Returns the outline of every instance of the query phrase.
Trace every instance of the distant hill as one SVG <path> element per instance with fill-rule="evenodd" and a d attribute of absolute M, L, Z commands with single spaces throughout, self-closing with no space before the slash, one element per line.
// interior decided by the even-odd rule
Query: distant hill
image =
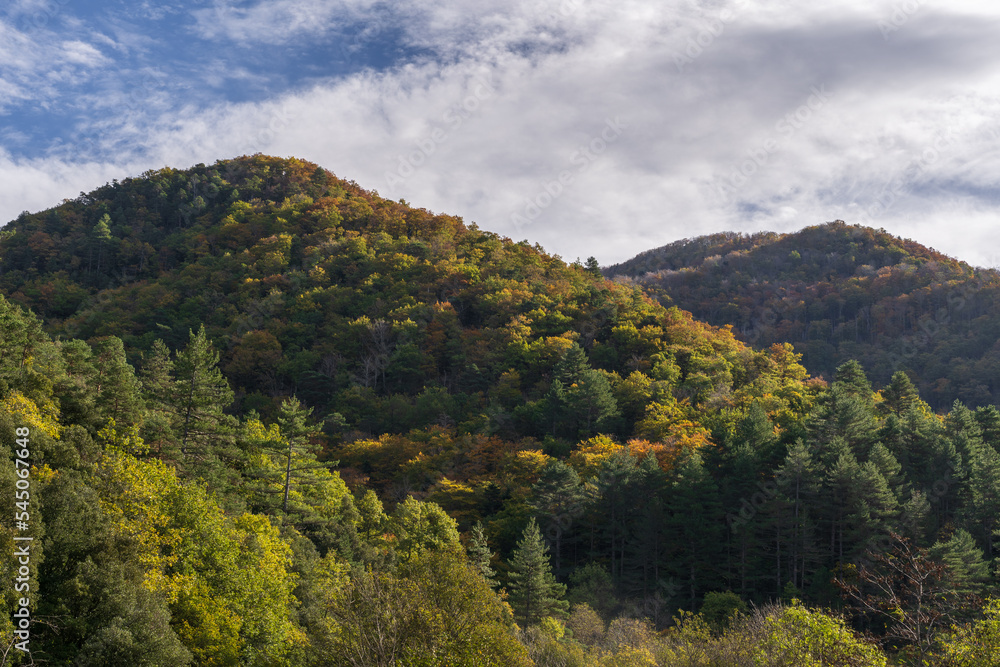
<path fill-rule="evenodd" d="M 136 363 L 158 338 L 176 350 L 203 324 L 222 354 L 221 368 L 237 393 L 236 412 L 253 408 L 268 416 L 282 397 L 293 394 L 321 410 L 335 410 L 363 432 L 398 432 L 438 424 L 517 435 L 578 435 L 574 423 L 561 430 L 543 411 L 555 364 L 576 341 L 594 366 L 621 377 L 677 366 L 674 392 L 694 419 L 707 400 L 717 409 L 749 401 L 749 395 L 734 396 L 760 373 L 734 375 L 717 369 L 744 366 L 743 347 L 730 334 L 691 320 L 690 314 L 664 309 L 635 290 L 605 281 L 598 270 L 568 264 L 537 247 L 503 238 L 449 215 L 440 215 L 382 198 L 309 162 L 256 155 L 181 170 L 166 168 L 110 184 L 49 210 L 21 216 L 0 233 L 0 293 L 40 315 L 50 335 L 86 339 L 117 335 Z M 626 437 L 634 435 L 644 404 L 603 427 Z"/>
<path fill-rule="evenodd" d="M 828 377 L 847 359 L 859 359 L 876 385 L 886 385 L 895 370 L 905 370 L 920 388 L 921 395 L 937 409 L 947 408 L 956 398 L 972 406 L 1000 402 L 1000 278 L 995 270 L 975 268 L 915 242 L 878 230 L 837 221 L 785 234 L 765 232 L 755 234 L 725 233 L 684 240 L 640 254 L 630 260 L 604 269 L 605 275 L 641 285 L 667 305 L 676 305 L 717 326 L 730 325 L 739 339 L 760 347 L 779 342 L 792 342 L 811 373 Z"/>

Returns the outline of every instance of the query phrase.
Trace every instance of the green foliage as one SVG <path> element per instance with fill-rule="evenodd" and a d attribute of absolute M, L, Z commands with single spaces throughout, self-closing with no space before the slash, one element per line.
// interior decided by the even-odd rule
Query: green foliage
<path fill-rule="evenodd" d="M 324 665 L 377 666 L 430 664 L 530 665 L 524 648 L 516 642 L 511 631 L 509 607 L 499 599 L 476 570 L 470 566 L 455 552 L 417 555 L 396 573 L 358 570 L 352 573 L 350 583 L 337 592 L 329 603 L 328 612 L 333 623 L 318 644 L 322 656 L 315 664 Z"/>
<path fill-rule="evenodd" d="M 940 659 L 941 663 L 954 667 L 994 667 L 1000 664 L 1000 611 L 1000 601 L 990 598 L 984 608 L 984 618 L 968 624 L 952 628 L 952 633 L 943 643 Z"/>
<path fill-rule="evenodd" d="M 747 612 L 747 605 L 739 596 L 729 590 L 724 592 L 712 592 L 706 593 L 699 613 L 716 632 L 724 631 L 731 623 L 734 617 Z"/>
<path fill-rule="evenodd" d="M 490 549 L 481 522 L 477 522 L 473 528 L 471 535 L 468 551 L 470 564 L 476 568 L 490 586 L 495 589 L 498 585 L 495 575 L 496 574 L 491 565 L 491 561 L 493 557 L 493 553 Z"/>
<path fill-rule="evenodd" d="M 784 609 L 780 614 L 767 620 L 766 634 L 755 652 L 757 664 L 794 667 L 858 666 L 869 667 L 885 666 L 887 661 L 877 648 L 873 647 L 857 637 L 843 621 L 827 615 L 820 611 L 808 609 L 799 605 L 794 605 Z"/>
<path fill-rule="evenodd" d="M 865 299 L 902 286 L 941 299 L 929 261 L 905 276 L 900 264 L 932 253 L 834 225 L 835 243 L 878 268 L 855 275 L 850 262 L 831 259 L 817 297 L 787 291 L 786 269 L 816 279 L 817 253 L 806 244 L 785 247 L 773 283 L 728 276 L 755 296 L 726 300 L 716 310 L 752 319 L 730 332 L 648 299 L 634 283 L 604 281 L 596 260 L 569 265 L 539 249 L 383 198 L 301 160 L 251 156 L 181 171 L 165 169 L 106 186 L 51 210 L 19 217 L 0 241 L 0 437 L 9 445 L 18 426 L 30 426 L 36 559 L 31 577 L 40 584 L 38 641 L 54 664 L 273 665 L 386 664 L 534 664 L 543 665 L 769 664 L 814 659 L 834 636 L 879 665 L 882 655 L 818 612 L 760 606 L 783 596 L 836 607 L 830 572 L 854 573 L 898 531 L 941 561 L 930 574 L 960 590 L 992 592 L 997 578 L 986 569 L 1000 526 L 1000 412 L 955 405 L 941 418 L 927 404 L 956 393 L 979 401 L 985 371 L 958 366 L 972 381 L 929 387 L 922 373 L 896 373 L 880 393 L 887 367 L 863 367 L 814 342 L 850 349 L 866 360 L 890 315 Z M 715 239 L 738 254 L 671 277 L 673 299 L 726 287 L 687 279 L 781 240 L 768 237 Z M 941 591 L 934 625 L 921 624 L 920 642 L 932 647 L 946 626 L 973 611 L 961 598 Z M 895 625 L 870 609 L 854 620 L 892 646 Z M 0 465 L 0 508 L 12 516 L 16 467 Z M 812 359 L 821 358 L 832 384 L 808 378 L 790 338 Z M 781 298 L 788 308 L 771 321 L 748 306 Z M 764 342 L 779 329 L 776 345 L 754 350 L 736 338 Z M 898 609 L 912 617 L 912 600 L 900 593 Z M 676 630 L 658 635 L 682 606 Z M 12 530 L 0 527 L 0 545 L 11 546 Z M 673 249 L 690 260 L 697 248 Z M 0 596 L 6 619 L 13 600 Z M 0 560 L 9 572 L 11 548 Z"/>
<path fill-rule="evenodd" d="M 449 551 L 457 549 L 459 544 L 459 537 L 455 521 L 436 504 L 431 502 L 420 502 L 408 496 L 404 501 L 398 504 L 390 522 L 391 529 L 396 538 L 396 552 L 405 562 L 428 550 L 439 551 Z"/>
<path fill-rule="evenodd" d="M 897 376 L 905 372 L 935 410 L 946 410 L 956 398 L 976 407 L 1000 401 L 996 385 L 991 380 L 1000 364 L 1000 353 L 994 347 L 1000 274 L 996 270 L 975 268 L 912 241 L 890 235 L 884 231 L 836 221 L 791 233 L 719 234 L 683 240 L 645 252 L 624 263 L 605 268 L 607 277 L 628 276 L 669 305 L 676 305 L 717 326 L 731 325 L 739 338 L 760 347 L 793 341 L 811 373 L 831 378 L 838 367 L 850 359 L 857 359 L 870 373 L 877 386 L 897 385 L 885 398 L 898 409 L 906 394 L 892 393 L 905 387 Z"/>
<path fill-rule="evenodd" d="M 532 518 L 526 527 L 511 560 L 510 587 L 510 599 L 515 611 L 515 617 L 521 624 L 532 625 L 540 623 L 543 618 L 552 615 L 565 614 L 570 605 L 562 599 L 566 589 L 565 585 L 557 583 L 552 573 L 548 555 L 548 549 L 543 542 L 536 521 Z"/>

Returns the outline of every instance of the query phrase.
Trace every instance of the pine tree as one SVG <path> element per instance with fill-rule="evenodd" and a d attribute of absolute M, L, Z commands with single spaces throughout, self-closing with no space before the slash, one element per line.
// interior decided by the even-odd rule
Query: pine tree
<path fill-rule="evenodd" d="M 527 625 L 537 625 L 545 617 L 565 614 L 568 610 L 568 603 L 562 599 L 566 590 L 565 585 L 557 583 L 551 569 L 548 554 L 548 550 L 543 541 L 535 519 L 531 518 L 524 531 L 510 562 L 511 572 L 509 576 L 510 586 L 510 600 L 515 612 L 516 620 Z"/>
<path fill-rule="evenodd" d="M 481 522 L 477 521 L 473 527 L 468 551 L 470 563 L 476 568 L 491 587 L 495 589 L 498 585 L 495 575 L 495 571 L 491 568 L 491 562 L 493 554 L 489 547 L 485 533 Z"/>
<path fill-rule="evenodd" d="M 146 415 L 143 423 L 142 437 L 153 449 L 162 455 L 179 456 L 177 437 L 174 427 L 174 401 L 175 389 L 173 375 L 174 363 L 169 349 L 162 340 L 157 339 L 154 343 L 150 352 L 145 355 L 140 375 L 142 396 L 147 407 Z"/>
<path fill-rule="evenodd" d="M 686 580 L 689 596 L 689 604 L 694 606 L 697 596 L 720 585 L 717 568 L 723 548 L 723 538 L 718 519 L 723 513 L 716 484 L 706 469 L 699 452 L 685 452 L 673 468 L 668 507 L 670 518 L 666 524 L 672 538 L 669 542 L 674 546 L 671 563 L 679 579 Z"/>
<path fill-rule="evenodd" d="M 203 324 L 197 333 L 189 332 L 189 342 L 185 349 L 177 355 L 175 366 L 175 408 L 178 413 L 182 449 L 186 454 L 188 449 L 207 448 L 207 440 L 221 431 L 224 420 L 223 410 L 232 403 L 234 395 L 227 381 L 218 368 L 219 355 L 208 340 Z"/>
<path fill-rule="evenodd" d="M 1000 412 L 994 405 L 989 405 L 978 408 L 975 412 L 975 417 L 980 429 L 984 442 L 989 445 L 995 450 L 1000 451 Z"/>
<path fill-rule="evenodd" d="M 821 481 L 808 447 L 799 440 L 790 447 L 783 464 L 776 472 L 775 477 L 790 509 L 789 570 L 791 583 L 795 586 L 804 587 L 807 564 L 817 557 L 816 532 L 815 522 L 809 511 L 821 486 Z"/>
<path fill-rule="evenodd" d="M 97 222 L 91 232 L 92 245 L 91 258 L 93 257 L 93 248 L 96 246 L 98 255 L 97 269 L 97 273 L 100 274 L 105 247 L 110 243 L 113 237 L 110 230 L 111 218 L 106 212 Z"/>
<path fill-rule="evenodd" d="M 236 459 L 238 455 L 234 448 L 235 420 L 223 411 L 232 403 L 234 395 L 227 381 L 217 366 L 220 357 L 208 339 L 203 324 L 197 332 L 189 332 L 189 341 L 185 349 L 178 353 L 174 362 L 172 380 L 163 372 L 170 367 L 164 363 L 163 347 L 155 352 L 149 379 L 153 385 L 165 386 L 170 392 L 166 399 L 166 408 L 170 415 L 170 425 L 180 451 L 181 469 L 190 475 L 213 479 L 221 484 L 220 474 L 226 474 L 220 466 L 220 459 Z"/>
<path fill-rule="evenodd" d="M 307 423 L 313 409 L 303 407 L 297 398 L 293 397 L 282 402 L 277 420 L 282 435 L 287 442 L 287 453 L 284 480 L 282 511 L 287 514 L 289 510 L 289 495 L 294 483 L 307 484 L 315 482 L 315 470 L 324 469 L 334 466 L 336 462 L 319 463 L 316 457 L 317 452 L 310 440 L 318 435 L 319 429 Z"/>
<path fill-rule="evenodd" d="M 546 399 L 552 422 L 552 434 L 556 436 L 562 435 L 586 437 L 591 435 L 609 419 L 618 414 L 617 404 L 609 382 L 604 374 L 592 368 L 582 347 L 574 342 L 567 350 L 563 357 L 553 370 L 553 382 Z"/>
<path fill-rule="evenodd" d="M 962 593 L 978 593 L 990 576 L 988 563 L 983 559 L 983 552 L 978 547 L 972 535 L 964 529 L 959 529 L 946 541 L 939 541 L 929 549 L 930 555 L 947 566 L 950 578 L 953 583 L 955 592 Z"/>
<path fill-rule="evenodd" d="M 552 460 L 541 470 L 538 480 L 533 487 L 531 504 L 542 519 L 547 534 L 553 539 L 555 547 L 554 559 L 556 575 L 561 572 L 561 554 L 562 536 L 582 511 L 584 496 L 582 485 L 579 476 L 573 468 L 558 460 Z"/>
<path fill-rule="evenodd" d="M 140 423 L 144 406 L 141 393 L 142 388 L 133 368 L 127 361 L 123 343 L 118 337 L 110 337 L 100 341 L 95 347 L 100 374 L 98 380 L 98 405 L 106 419 L 113 419 L 120 425 Z"/>
<path fill-rule="evenodd" d="M 879 409 L 885 414 L 894 413 L 898 415 L 903 413 L 911 407 L 921 404 L 917 388 L 913 384 L 908 375 L 902 371 L 897 371 L 892 377 L 890 384 L 881 391 L 883 402 Z"/>

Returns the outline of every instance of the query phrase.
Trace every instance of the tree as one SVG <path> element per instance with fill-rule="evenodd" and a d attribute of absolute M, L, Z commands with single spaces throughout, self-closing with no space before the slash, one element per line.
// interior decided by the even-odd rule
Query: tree
<path fill-rule="evenodd" d="M 906 373 L 898 370 L 892 377 L 890 384 L 882 390 L 883 403 L 879 407 L 884 414 L 894 413 L 900 415 L 904 413 L 912 406 L 919 405 L 920 401 L 918 391 Z"/>
<path fill-rule="evenodd" d="M 307 423 L 313 409 L 306 409 L 297 398 L 293 397 L 282 402 L 277 420 L 282 435 L 287 442 L 287 454 L 284 481 L 282 511 L 287 514 L 289 510 L 289 495 L 294 479 L 306 484 L 318 482 L 313 471 L 335 466 L 336 462 L 319 463 L 316 458 L 317 450 L 310 440 L 318 435 L 319 429 Z"/>
<path fill-rule="evenodd" d="M 112 419 L 120 425 L 141 423 L 144 405 L 141 392 L 142 388 L 133 368 L 127 361 L 123 342 L 118 338 L 113 336 L 101 340 L 95 346 L 96 360 L 100 370 L 97 403 L 106 419 Z"/>
<path fill-rule="evenodd" d="M 552 573 L 548 555 L 548 550 L 543 541 L 535 519 L 531 518 L 524 531 L 510 562 L 511 570 L 509 577 L 510 585 L 510 598 L 517 620 L 522 623 L 536 626 L 545 616 L 564 615 L 568 609 L 568 603 L 562 599 L 566 589 L 565 585 L 557 583 Z"/>
<path fill-rule="evenodd" d="M 618 414 L 617 404 L 608 379 L 602 372 L 591 368 L 583 349 L 575 341 L 566 351 L 559 363 L 554 367 L 552 386 L 546 397 L 553 424 L 552 429 L 553 435 L 567 434 L 571 437 L 587 437 L 599 429 L 611 418 Z"/>
<path fill-rule="evenodd" d="M 597 278 L 603 279 L 603 274 L 602 274 L 598 260 L 595 257 L 591 256 L 586 259 L 585 267 L 587 271 Z"/>
<path fill-rule="evenodd" d="M 719 519 L 723 515 L 716 484 L 706 469 L 700 454 L 696 451 L 685 453 L 677 462 L 671 476 L 670 493 L 667 499 L 668 516 L 667 529 L 671 538 L 668 542 L 674 546 L 669 563 L 681 581 L 686 580 L 689 596 L 689 603 L 692 607 L 700 593 L 715 587 L 718 583 L 717 565 L 724 547 L 722 528 Z"/>
<path fill-rule="evenodd" d="M 815 498 L 821 486 L 820 478 L 808 447 L 799 440 L 790 447 L 783 464 L 776 472 L 775 478 L 783 482 L 782 493 L 786 499 L 791 515 L 785 527 L 790 527 L 789 546 L 789 562 L 788 567 L 791 583 L 796 586 L 803 586 L 808 562 L 817 558 L 817 554 L 815 517 L 811 516 L 810 509 L 815 506 Z M 778 584 L 783 579 L 779 570 Z"/>
<path fill-rule="evenodd" d="M 327 607 L 333 625 L 317 642 L 318 666 L 382 667 L 441 664 L 526 667 L 531 664 L 523 647 L 514 638 L 510 625 L 510 609 L 490 588 L 484 579 L 456 552 L 419 555 L 393 573 L 356 568 L 349 583 L 334 595 Z"/>
<path fill-rule="evenodd" d="M 113 238 L 110 230 L 111 218 L 106 212 L 98 221 L 93 228 L 91 232 L 92 246 L 97 248 L 98 256 L 97 273 L 100 274 L 103 257 L 105 248 L 109 245 Z"/>
<path fill-rule="evenodd" d="M 220 452 L 225 456 L 233 456 L 224 446 L 234 432 L 233 419 L 223 412 L 233 401 L 234 395 L 227 381 L 218 368 L 219 354 L 214 350 L 202 324 L 197 333 L 189 331 L 189 341 L 184 350 L 177 354 L 174 369 L 172 404 L 175 429 L 180 441 L 181 452 L 191 470 L 210 475 L 214 470 L 213 463 Z"/>
<path fill-rule="evenodd" d="M 985 617 L 970 624 L 954 627 L 951 634 L 943 643 L 942 657 L 945 664 L 960 667 L 995 667 L 1000 664 L 1000 599 L 990 599 L 983 610 Z"/>
<path fill-rule="evenodd" d="M 489 547 L 481 522 L 477 521 L 472 530 L 469 548 L 469 559 L 472 566 L 476 568 L 490 586 L 495 589 L 498 585 L 494 571 L 491 566 L 493 554 Z"/>
<path fill-rule="evenodd" d="M 408 561 L 426 550 L 445 551 L 459 548 L 459 537 L 456 523 L 437 503 L 417 501 L 410 495 L 405 500 L 397 505 L 391 523 L 392 531 L 395 535 L 397 553 L 403 561 Z"/>
<path fill-rule="evenodd" d="M 923 664 L 941 632 L 947 628 L 960 610 L 972 603 L 972 598 L 955 590 L 946 565 L 933 559 L 926 550 L 912 546 L 909 540 L 895 533 L 890 533 L 890 549 L 886 552 L 868 552 L 869 564 L 847 565 L 835 579 L 835 584 L 840 588 L 850 607 L 856 614 L 873 617 L 885 625 L 884 641 L 890 644 L 902 645 L 915 655 L 918 664 Z"/>
<path fill-rule="evenodd" d="M 798 604 L 781 609 L 778 614 L 768 617 L 765 623 L 764 635 L 753 649 L 754 665 L 784 665 L 800 667 L 852 666 L 883 667 L 888 664 L 886 658 L 878 649 L 859 638 L 841 619 L 832 617 L 820 610 L 808 609 Z"/>
<path fill-rule="evenodd" d="M 532 488 L 532 498 L 531 503 L 544 522 L 546 533 L 554 542 L 555 548 L 554 561 L 556 574 L 561 573 L 561 548 L 563 535 L 580 515 L 585 497 L 581 481 L 575 470 L 557 459 L 553 459 L 544 466 L 536 483 Z"/>
<path fill-rule="evenodd" d="M 948 569 L 948 573 L 956 592 L 964 594 L 979 593 L 990 577 L 988 562 L 983 559 L 983 552 L 978 547 L 972 535 L 964 529 L 959 529 L 946 541 L 939 541 L 930 548 L 928 552 L 930 556 L 944 564 Z"/>

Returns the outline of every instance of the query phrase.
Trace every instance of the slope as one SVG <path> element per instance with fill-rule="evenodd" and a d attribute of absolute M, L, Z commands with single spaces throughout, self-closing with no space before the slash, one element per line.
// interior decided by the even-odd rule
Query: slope
<path fill-rule="evenodd" d="M 957 399 L 974 406 L 1000 401 L 1000 348 L 996 347 L 1000 328 L 1000 276 L 996 271 L 975 268 L 913 242 L 876 230 L 837 221 L 787 234 L 721 234 L 683 241 L 644 253 L 604 272 L 657 293 L 665 304 L 678 306 L 717 326 L 731 324 L 740 340 L 759 346 L 790 341 L 803 356 L 803 362 L 812 373 L 831 377 L 835 368 L 849 359 L 859 359 L 877 385 L 885 385 L 897 369 L 909 373 L 931 405 L 942 410 Z"/>

